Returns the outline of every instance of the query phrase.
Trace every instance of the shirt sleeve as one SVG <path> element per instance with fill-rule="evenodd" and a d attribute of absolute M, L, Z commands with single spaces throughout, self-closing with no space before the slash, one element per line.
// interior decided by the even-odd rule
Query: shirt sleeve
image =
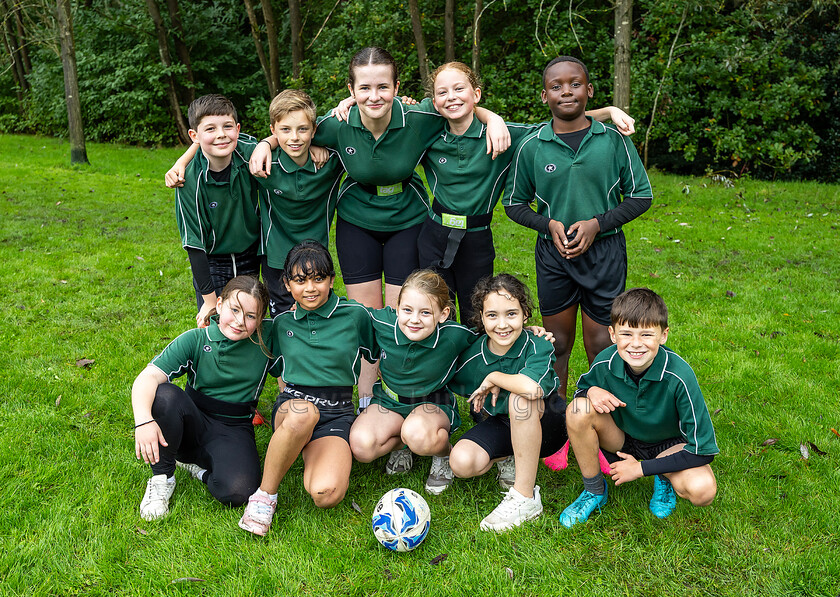
<path fill-rule="evenodd" d="M 337 149 L 338 143 L 338 135 L 341 126 L 346 125 L 333 116 L 329 115 L 324 115 L 317 119 L 316 124 L 316 131 L 311 144 L 323 147 Z"/>
<path fill-rule="evenodd" d="M 534 136 L 526 136 L 516 149 L 507 179 L 502 203 L 506 208 L 511 205 L 522 204 L 528 205 L 535 200 L 536 190 L 536 184 L 533 172 L 533 155 L 530 145 L 537 142 Z"/>
<path fill-rule="evenodd" d="M 527 204 L 517 204 L 504 207 L 506 215 L 513 221 L 521 225 L 532 229 L 549 236 L 550 232 L 549 226 L 551 219 L 536 212 Z"/>
<path fill-rule="evenodd" d="M 621 193 L 624 198 L 633 197 L 638 197 L 652 200 L 652 189 L 646 172 L 643 164 L 633 143 L 626 137 L 617 132 L 615 128 L 609 128 L 608 131 L 619 136 L 624 152 L 624 158 L 620 173 L 621 179 Z"/>
<path fill-rule="evenodd" d="M 609 210 L 602 214 L 596 215 L 595 218 L 598 222 L 602 232 L 616 228 L 631 221 L 649 209 L 652 203 L 652 199 L 638 197 L 626 196 L 622 202 L 614 208 Z"/>
<path fill-rule="evenodd" d="M 419 138 L 422 146 L 427 148 L 444 132 L 445 120 L 434 108 L 433 102 L 430 98 L 426 98 L 418 104 L 413 106 L 407 106 L 403 105 L 407 120 Z"/>
<path fill-rule="evenodd" d="M 529 332 L 529 341 L 533 343 L 533 349 L 527 358 L 524 366 L 519 372 L 532 380 L 539 385 L 543 393 L 543 397 L 546 397 L 556 390 L 559 384 L 559 380 L 555 374 L 553 367 L 555 359 L 553 344 L 543 338 L 532 336 Z"/>
<path fill-rule="evenodd" d="M 176 219 L 183 248 L 194 248 L 206 251 L 207 238 L 201 213 L 200 179 L 203 175 L 201 166 L 202 160 L 194 158 L 187 167 L 183 186 L 176 189 Z"/>
<path fill-rule="evenodd" d="M 242 133 L 240 133 L 237 144 L 237 152 L 241 155 L 245 162 L 249 161 L 256 146 L 260 141 L 253 136 Z"/>
<path fill-rule="evenodd" d="M 191 369 L 197 369 L 194 365 L 197 340 L 196 336 L 205 333 L 202 329 L 193 329 L 181 334 L 166 346 L 163 351 L 152 360 L 150 364 L 161 370 L 167 377 L 169 381 L 179 377 Z"/>
<path fill-rule="evenodd" d="M 214 287 L 210 271 L 209 261 L 206 252 L 202 249 L 198 249 L 189 247 L 186 249 L 188 254 L 194 281 L 200 294 L 205 295 L 214 291 Z"/>
<path fill-rule="evenodd" d="M 641 462 L 642 470 L 644 476 L 649 476 L 680 471 L 709 464 L 713 461 L 715 455 L 701 455 L 693 454 L 685 450 L 681 450 L 673 454 L 664 457 L 647 460 Z"/>
<path fill-rule="evenodd" d="M 359 315 L 357 316 L 358 320 L 359 347 L 362 355 L 368 362 L 374 363 L 379 359 L 380 349 L 376 339 L 373 323 L 372 314 L 366 309 L 358 309 Z"/>
<path fill-rule="evenodd" d="M 699 455 L 713 455 L 719 452 L 716 442 L 713 426 L 703 396 L 693 372 L 688 375 L 677 376 L 676 405 L 679 418 L 680 431 L 686 439 L 685 451 Z"/>

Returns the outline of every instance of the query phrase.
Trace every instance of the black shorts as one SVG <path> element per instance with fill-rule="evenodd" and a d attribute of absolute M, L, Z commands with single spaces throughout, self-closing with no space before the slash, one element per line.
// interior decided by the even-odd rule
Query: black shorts
<path fill-rule="evenodd" d="M 402 285 L 408 275 L 418 268 L 417 240 L 422 224 L 418 224 L 402 230 L 394 231 L 374 231 L 361 228 L 338 217 L 336 225 L 336 247 L 344 284 L 357 284 L 382 279 L 383 271 L 385 283 L 396 285 Z"/>
<path fill-rule="evenodd" d="M 510 418 L 505 415 L 494 415 L 477 424 L 462 435 L 461 440 L 467 439 L 479 445 L 489 456 L 493 460 L 513 455 L 513 448 L 511 440 Z M 544 412 L 541 419 L 542 439 L 540 450 L 540 459 L 553 454 L 563 447 L 568 438 L 566 428 L 565 416 L 566 402 L 559 394 L 554 393 L 543 400 L 544 404 Z"/>
<path fill-rule="evenodd" d="M 446 269 L 440 266 L 446 252 L 450 234 L 453 229 L 443 226 L 430 218 L 423 223 L 418 240 L 419 267 L 432 269 L 441 275 L 448 286 L 453 304 L 457 298 L 460 314 L 460 323 L 471 327 L 472 310 L 471 297 L 473 290 L 480 279 L 492 275 L 495 253 L 491 229 L 467 231 L 460 242 L 451 264 Z"/>
<path fill-rule="evenodd" d="M 240 253 L 232 254 L 208 254 L 207 258 L 211 278 L 216 295 L 221 297 L 221 291 L 230 280 L 239 275 L 250 275 L 258 279 L 260 275 L 260 257 L 258 253 L 258 242 L 250 248 Z M 204 302 L 203 296 L 199 291 L 194 278 L 193 283 L 195 289 L 198 308 L 200 310 Z"/>
<path fill-rule="evenodd" d="M 272 409 L 272 429 L 274 429 L 277 411 L 282 404 L 293 399 L 301 399 L 313 403 L 319 411 L 319 418 L 311 435 L 310 442 L 322 437 L 333 436 L 340 437 L 349 443 L 350 428 L 355 420 L 355 414 L 352 399 L 352 388 L 345 388 L 297 386 L 289 384 L 278 397 Z"/>
<path fill-rule="evenodd" d="M 269 293 L 269 316 L 273 318 L 279 314 L 288 310 L 294 305 L 294 300 L 290 293 L 286 288 L 283 278 L 283 270 L 274 268 L 268 265 L 266 256 L 263 256 L 261 265 L 263 282 L 267 288 Z"/>
<path fill-rule="evenodd" d="M 537 238 L 535 253 L 539 306 L 543 316 L 555 315 L 578 303 L 582 310 L 595 322 L 605 326 L 610 325 L 610 312 L 613 300 L 625 290 L 627 270 L 626 244 L 623 231 L 595 241 L 583 255 L 571 260 L 561 257 L 551 240 Z"/>
<path fill-rule="evenodd" d="M 680 437 L 675 437 L 654 443 L 647 443 L 633 437 L 626 433 L 624 444 L 620 451 L 633 456 L 638 460 L 649 460 L 654 459 L 664 451 L 676 445 L 682 444 L 686 443 L 685 439 Z M 602 451 L 608 462 L 612 463 L 622 460 L 615 454 L 602 449 Z"/>

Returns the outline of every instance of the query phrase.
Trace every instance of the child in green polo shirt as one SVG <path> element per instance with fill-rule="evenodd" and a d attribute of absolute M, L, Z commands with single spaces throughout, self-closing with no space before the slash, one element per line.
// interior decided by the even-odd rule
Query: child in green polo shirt
<path fill-rule="evenodd" d="M 274 404 L 272 422 L 274 431 L 267 450 L 260 487 L 252 494 L 238 526 L 254 534 L 265 535 L 269 530 L 277 504 L 278 488 L 289 468 L 300 454 L 304 462 L 303 485 L 317 507 L 330 508 L 340 503 L 347 492 L 352 464 L 352 455 L 348 439 L 354 416 L 352 397 L 353 387 L 357 382 L 362 358 L 371 362 L 378 356 L 370 315 L 362 305 L 336 296 L 332 290 L 335 272 L 330 252 L 316 241 L 304 241 L 289 251 L 283 268 L 285 283 L 296 304 L 295 310 L 285 311 L 275 318 L 270 336 L 272 348 L 278 356 L 272 372 L 281 376 L 286 385 Z"/>
<path fill-rule="evenodd" d="M 468 478 L 486 474 L 496 462 L 500 464 L 515 454 L 515 477 L 502 502 L 479 523 L 482 530 L 505 531 L 539 516 L 543 510 L 539 487 L 535 483 L 539 458 L 549 456 L 566 442 L 565 400 L 555 392 L 560 382 L 552 368 L 554 357 L 551 342 L 524 328 L 533 306 L 527 287 L 518 279 L 506 273 L 479 280 L 472 296 L 476 327 L 485 334 L 459 357 L 458 369 L 448 387 L 458 394 L 468 397 L 475 412 L 485 411 L 487 417 L 465 433 L 452 449 L 449 462 L 456 477 Z"/>
<path fill-rule="evenodd" d="M 167 514 L 175 485 L 174 472 L 177 464 L 205 484 L 213 497 L 227 506 L 238 506 L 244 503 L 259 483 L 260 464 L 251 420 L 272 361 L 270 353 L 263 343 L 263 322 L 268 300 L 267 289 L 252 276 L 238 276 L 226 284 L 202 329 L 195 328 L 178 336 L 137 376 L 132 389 L 132 403 L 135 425 L 135 454 L 151 466 L 153 476 L 149 480 L 140 507 L 141 518 L 152 521 Z M 187 373 L 187 384 L 184 390 L 169 382 Z"/>
<path fill-rule="evenodd" d="M 516 149 L 503 200 L 507 215 L 513 220 L 538 232 L 535 253 L 538 296 L 544 326 L 555 335 L 555 368 L 560 380 L 559 393 L 565 397 L 568 378 L 568 361 L 575 339 L 577 314 L 580 307 L 584 347 L 590 364 L 598 353 L 610 344 L 608 329 L 611 301 L 624 290 L 627 270 L 626 243 L 620 227 L 650 208 L 652 197 L 649 181 L 634 145 L 614 127 L 593 120 L 584 113 L 594 92 L 586 66 L 576 58 L 561 56 L 550 61 L 543 72 L 542 102 L 549 104 L 552 121 L 525 138 Z M 536 212 L 529 206 L 536 203 Z"/>
<path fill-rule="evenodd" d="M 612 305 L 609 332 L 614 344 L 598 354 L 589 372 L 580 377 L 574 400 L 569 404 L 566 417 L 569 437 L 584 480 L 584 491 L 559 517 L 566 528 L 585 521 L 596 508 L 600 509 L 607 501 L 607 485 L 599 469 L 598 450 L 602 447 L 611 463 L 611 476 L 617 485 L 633 481 L 643 476 L 655 476 L 650 509 L 656 517 L 665 518 L 675 510 L 677 494 L 697 506 L 709 506 L 716 494 L 716 481 L 710 465 L 718 450 L 711 420 L 695 376 L 690 366 L 672 350 L 664 346 L 669 332 L 665 302 L 654 292 L 645 288 L 634 288 L 617 297 Z"/>
<path fill-rule="evenodd" d="M 250 175 L 247 160 L 236 150 L 240 136 L 237 112 L 231 101 L 220 95 L 212 94 L 200 97 L 192 102 L 189 108 L 190 137 L 201 150 L 198 156 L 185 169 L 181 188 L 176 188 L 176 218 L 183 246 L 189 255 L 198 308 L 196 323 L 201 326 L 208 312 L 215 307 L 218 292 L 236 275 L 252 275 L 259 277 L 260 236 L 259 187 Z"/>

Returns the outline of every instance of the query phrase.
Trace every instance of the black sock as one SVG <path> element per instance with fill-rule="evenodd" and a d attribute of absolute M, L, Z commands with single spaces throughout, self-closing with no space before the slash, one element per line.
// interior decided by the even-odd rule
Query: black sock
<path fill-rule="evenodd" d="M 595 495 L 602 495 L 605 493 L 606 485 L 603 474 L 599 472 L 596 476 L 589 478 L 583 476 L 584 489 Z"/>

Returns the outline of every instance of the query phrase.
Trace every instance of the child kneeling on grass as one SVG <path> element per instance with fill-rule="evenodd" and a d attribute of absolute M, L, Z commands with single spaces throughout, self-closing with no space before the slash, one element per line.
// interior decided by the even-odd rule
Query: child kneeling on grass
<path fill-rule="evenodd" d="M 609 332 L 614 344 L 596 356 L 589 372 L 580 378 L 574 400 L 569 405 L 566 418 L 569 437 L 584 480 L 584 492 L 560 515 L 560 523 L 569 528 L 586 520 L 595 509 L 600 509 L 607 501 L 607 485 L 599 469 L 598 450 L 602 447 L 611 463 L 611 476 L 617 485 L 656 474 L 650 508 L 655 517 L 665 518 L 675 510 L 677 494 L 698 506 L 710 505 L 716 494 L 716 481 L 710 465 L 718 450 L 711 420 L 696 378 L 690 366 L 672 350 L 664 346 L 668 336 L 667 309 L 661 297 L 647 288 L 634 288 L 618 296 L 612 304 Z"/>
<path fill-rule="evenodd" d="M 502 475 L 499 480 L 508 491 L 503 500 L 480 524 L 481 530 L 506 531 L 541 515 L 543 510 L 539 488 L 535 483 L 539 458 L 553 454 L 566 442 L 565 401 L 557 392 L 559 380 L 553 369 L 554 356 L 552 344 L 524 327 L 534 308 L 526 286 L 511 274 L 501 274 L 479 280 L 472 295 L 472 307 L 477 328 L 485 334 L 460 356 L 458 369 L 449 386 L 455 393 L 468 396 L 476 413 L 484 409 L 489 416 L 466 432 L 453 448 L 450 457 L 450 465 L 456 477 L 467 478 L 485 474 L 497 461 L 500 465 L 515 455 L 515 478 L 512 485 L 504 486 Z"/>
<path fill-rule="evenodd" d="M 195 328 L 177 336 L 136 378 L 132 390 L 132 402 L 135 424 L 135 454 L 151 466 L 153 476 L 149 480 L 140 507 L 141 518 L 152 521 L 167 514 L 175 485 L 174 471 L 177 465 L 205 484 L 213 497 L 227 506 L 241 506 L 259 485 L 260 469 L 252 418 L 271 363 L 270 353 L 263 343 L 263 320 L 268 302 L 268 292 L 261 282 L 250 276 L 237 276 L 226 284 L 202 328 Z M 184 390 L 169 381 L 186 373 L 189 379 Z"/>

